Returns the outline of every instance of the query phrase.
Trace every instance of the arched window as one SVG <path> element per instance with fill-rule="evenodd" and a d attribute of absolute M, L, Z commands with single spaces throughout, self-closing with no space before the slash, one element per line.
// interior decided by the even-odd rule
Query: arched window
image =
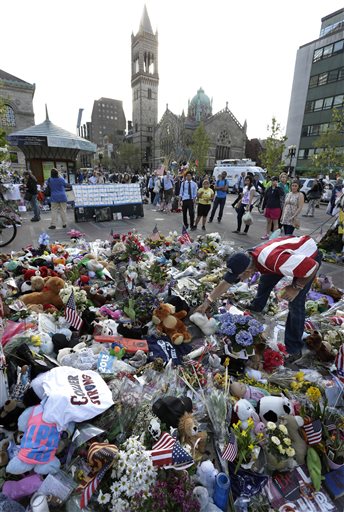
<path fill-rule="evenodd" d="M 0 124 L 5 127 L 14 127 L 16 126 L 16 122 L 15 115 L 13 108 L 9 105 L 4 105 L 4 111 L 1 116 L 0 119 Z"/>

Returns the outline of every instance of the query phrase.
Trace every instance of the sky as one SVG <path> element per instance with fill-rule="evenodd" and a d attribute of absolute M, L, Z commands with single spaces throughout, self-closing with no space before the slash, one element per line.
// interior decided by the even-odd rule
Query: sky
<path fill-rule="evenodd" d="M 158 29 L 159 43 L 159 121 L 167 106 L 179 116 L 200 87 L 213 99 L 213 114 L 228 106 L 240 123 L 247 121 L 249 138 L 266 138 L 268 125 L 274 115 L 284 131 L 286 126 L 296 54 L 298 47 L 319 37 L 321 18 L 343 7 L 343 0 L 292 0 L 286 2 L 275 0 L 207 0 L 130 0 L 124 1 L 112 0 L 17 0 L 2 3 L 0 68 L 26 81 L 36 84 L 34 107 L 36 125 L 44 121 L 46 103 L 52 123 L 75 133 L 79 107 L 84 109 L 82 122 L 90 121 L 93 101 L 102 97 L 106 97 L 122 100 L 127 121 L 132 119 L 131 92 L 131 33 L 137 33 L 145 2 L 154 32 Z"/>

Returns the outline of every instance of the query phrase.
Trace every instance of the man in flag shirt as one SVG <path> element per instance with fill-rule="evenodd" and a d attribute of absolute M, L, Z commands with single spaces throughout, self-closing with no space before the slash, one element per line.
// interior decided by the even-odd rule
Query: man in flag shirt
<path fill-rule="evenodd" d="M 289 355 L 286 365 L 293 365 L 302 356 L 303 338 L 305 319 L 305 303 L 307 295 L 321 263 L 321 255 L 314 240 L 308 236 L 295 237 L 295 236 L 272 239 L 251 249 L 246 253 L 239 252 L 229 257 L 227 261 L 227 271 L 224 278 L 197 310 L 204 313 L 216 299 L 226 292 L 230 285 L 248 279 L 257 271 L 261 273 L 256 297 L 247 308 L 253 312 L 262 312 L 273 289 L 283 277 L 291 277 L 293 282 L 282 289 L 283 298 L 289 301 L 289 312 L 286 324 L 285 335 L 285 345 Z"/>

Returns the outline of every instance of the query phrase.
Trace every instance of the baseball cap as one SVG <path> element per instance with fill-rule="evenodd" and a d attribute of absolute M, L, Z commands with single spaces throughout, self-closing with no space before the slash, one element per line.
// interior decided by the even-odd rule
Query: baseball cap
<path fill-rule="evenodd" d="M 227 271 L 223 279 L 230 284 L 236 283 L 240 281 L 239 275 L 246 270 L 249 266 L 251 262 L 250 258 L 247 254 L 242 252 L 238 252 L 229 257 L 227 261 Z"/>

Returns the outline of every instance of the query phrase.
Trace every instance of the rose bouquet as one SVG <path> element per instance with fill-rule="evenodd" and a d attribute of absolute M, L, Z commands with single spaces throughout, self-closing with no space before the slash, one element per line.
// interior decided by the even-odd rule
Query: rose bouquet
<path fill-rule="evenodd" d="M 230 313 L 223 313 L 217 318 L 219 322 L 218 333 L 224 336 L 224 340 L 229 346 L 231 352 L 238 353 L 244 350 L 249 356 L 254 354 L 254 345 L 260 341 L 261 341 L 261 335 L 264 330 L 264 326 L 259 322 L 250 316 L 238 315 L 234 315 Z"/>

